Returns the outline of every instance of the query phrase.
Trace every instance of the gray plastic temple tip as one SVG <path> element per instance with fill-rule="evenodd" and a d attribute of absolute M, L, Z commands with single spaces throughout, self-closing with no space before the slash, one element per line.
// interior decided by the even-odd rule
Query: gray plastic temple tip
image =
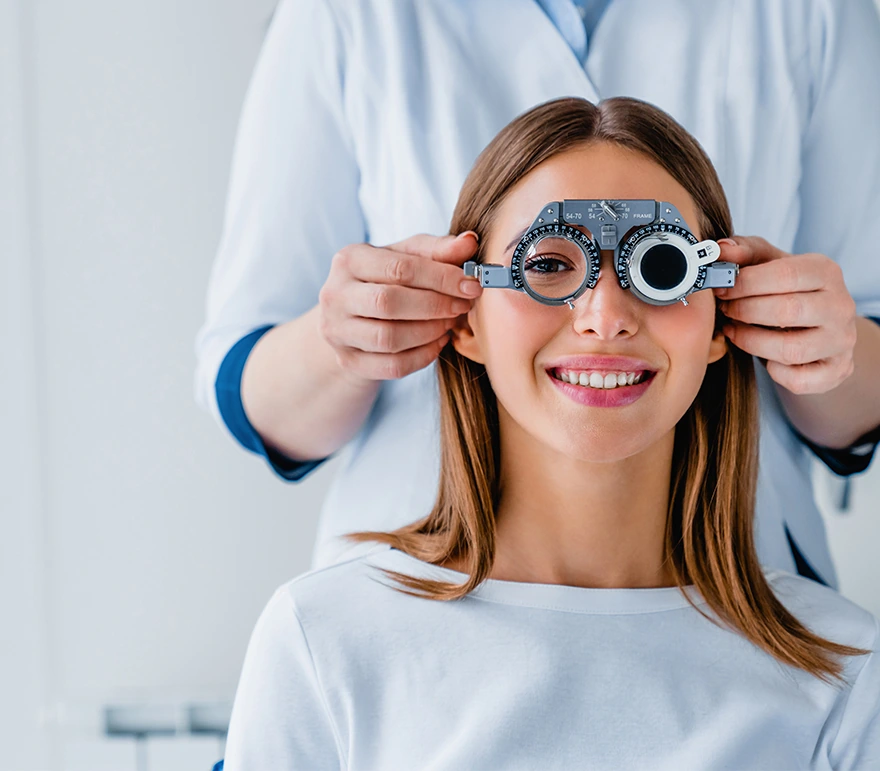
<path fill-rule="evenodd" d="M 709 288 L 730 287 L 735 285 L 735 279 L 739 271 L 739 265 L 734 263 L 724 262 L 716 262 L 709 265 L 707 271 L 706 280 L 702 288 Z"/>

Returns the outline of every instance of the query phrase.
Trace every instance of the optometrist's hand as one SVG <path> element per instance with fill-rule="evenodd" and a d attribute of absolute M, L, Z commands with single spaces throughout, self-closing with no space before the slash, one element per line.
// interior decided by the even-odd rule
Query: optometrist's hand
<path fill-rule="evenodd" d="M 857 336 L 855 303 L 845 285 L 842 270 L 830 257 L 818 253 L 790 254 L 775 247 L 761 237 L 737 235 L 731 239 L 720 239 L 721 252 L 719 260 L 733 262 L 741 266 L 734 287 L 714 290 L 717 297 L 723 298 L 719 309 L 731 320 L 724 327 L 724 333 L 736 346 L 762 360 L 771 379 L 794 394 L 823 393 L 837 387 L 854 372 L 853 357 Z"/>
<path fill-rule="evenodd" d="M 477 279 L 463 277 L 462 264 L 476 253 L 478 246 L 477 236 L 472 230 L 458 235 L 437 236 L 419 234 L 383 248 L 361 243 L 347 246 L 334 255 L 328 277 L 319 295 L 321 334 L 336 351 L 338 364 L 355 380 L 387 380 L 401 378 L 432 363 L 449 340 L 456 319 L 470 310 L 474 299 L 483 292 Z"/>

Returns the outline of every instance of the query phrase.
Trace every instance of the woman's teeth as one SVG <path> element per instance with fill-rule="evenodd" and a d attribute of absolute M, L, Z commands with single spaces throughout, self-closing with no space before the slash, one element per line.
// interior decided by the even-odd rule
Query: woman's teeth
<path fill-rule="evenodd" d="M 621 386 L 629 386 L 639 383 L 648 375 L 648 371 L 636 372 L 611 372 L 589 371 L 573 371 L 556 369 L 551 372 L 555 378 L 571 384 L 600 389 L 611 389 Z"/>

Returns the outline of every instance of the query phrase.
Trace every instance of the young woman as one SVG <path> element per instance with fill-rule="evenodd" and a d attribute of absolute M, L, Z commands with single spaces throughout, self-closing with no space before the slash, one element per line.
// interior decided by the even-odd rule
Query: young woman
<path fill-rule="evenodd" d="M 597 282 L 569 305 L 545 305 L 521 291 L 488 290 L 456 325 L 438 363 L 442 435 L 440 489 L 430 514 L 397 531 L 352 534 L 353 540 L 378 542 L 370 553 L 299 577 L 278 590 L 259 619 L 246 656 L 229 729 L 226 771 L 301 769 L 880 769 L 880 624 L 871 614 L 818 583 L 758 565 L 753 542 L 758 415 L 753 359 L 725 341 L 712 291 L 694 291 L 683 304 L 651 305 L 618 283 L 611 252 L 602 250 Z M 722 239 L 733 231 L 726 199 L 711 163 L 696 141 L 666 113 L 637 99 L 613 98 L 596 105 L 575 97 L 541 104 L 510 123 L 483 151 L 462 188 L 450 231 L 474 231 L 480 238 L 479 263 L 508 266 L 519 239 L 548 201 L 649 199 L 673 203 L 696 239 Z M 555 271 L 552 254 L 547 264 L 523 264 L 523 271 Z"/>

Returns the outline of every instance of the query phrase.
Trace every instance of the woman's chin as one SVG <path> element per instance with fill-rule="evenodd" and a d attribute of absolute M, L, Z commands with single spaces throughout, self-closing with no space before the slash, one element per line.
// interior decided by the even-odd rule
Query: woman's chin
<path fill-rule="evenodd" d="M 646 433 L 642 433 L 638 436 L 626 438 L 609 433 L 592 431 L 587 439 L 584 434 L 573 434 L 570 429 L 559 436 L 565 436 L 567 440 L 561 447 L 558 441 L 554 442 L 559 452 L 574 460 L 586 463 L 599 464 L 607 464 L 619 462 L 639 454 L 652 446 Z"/>

